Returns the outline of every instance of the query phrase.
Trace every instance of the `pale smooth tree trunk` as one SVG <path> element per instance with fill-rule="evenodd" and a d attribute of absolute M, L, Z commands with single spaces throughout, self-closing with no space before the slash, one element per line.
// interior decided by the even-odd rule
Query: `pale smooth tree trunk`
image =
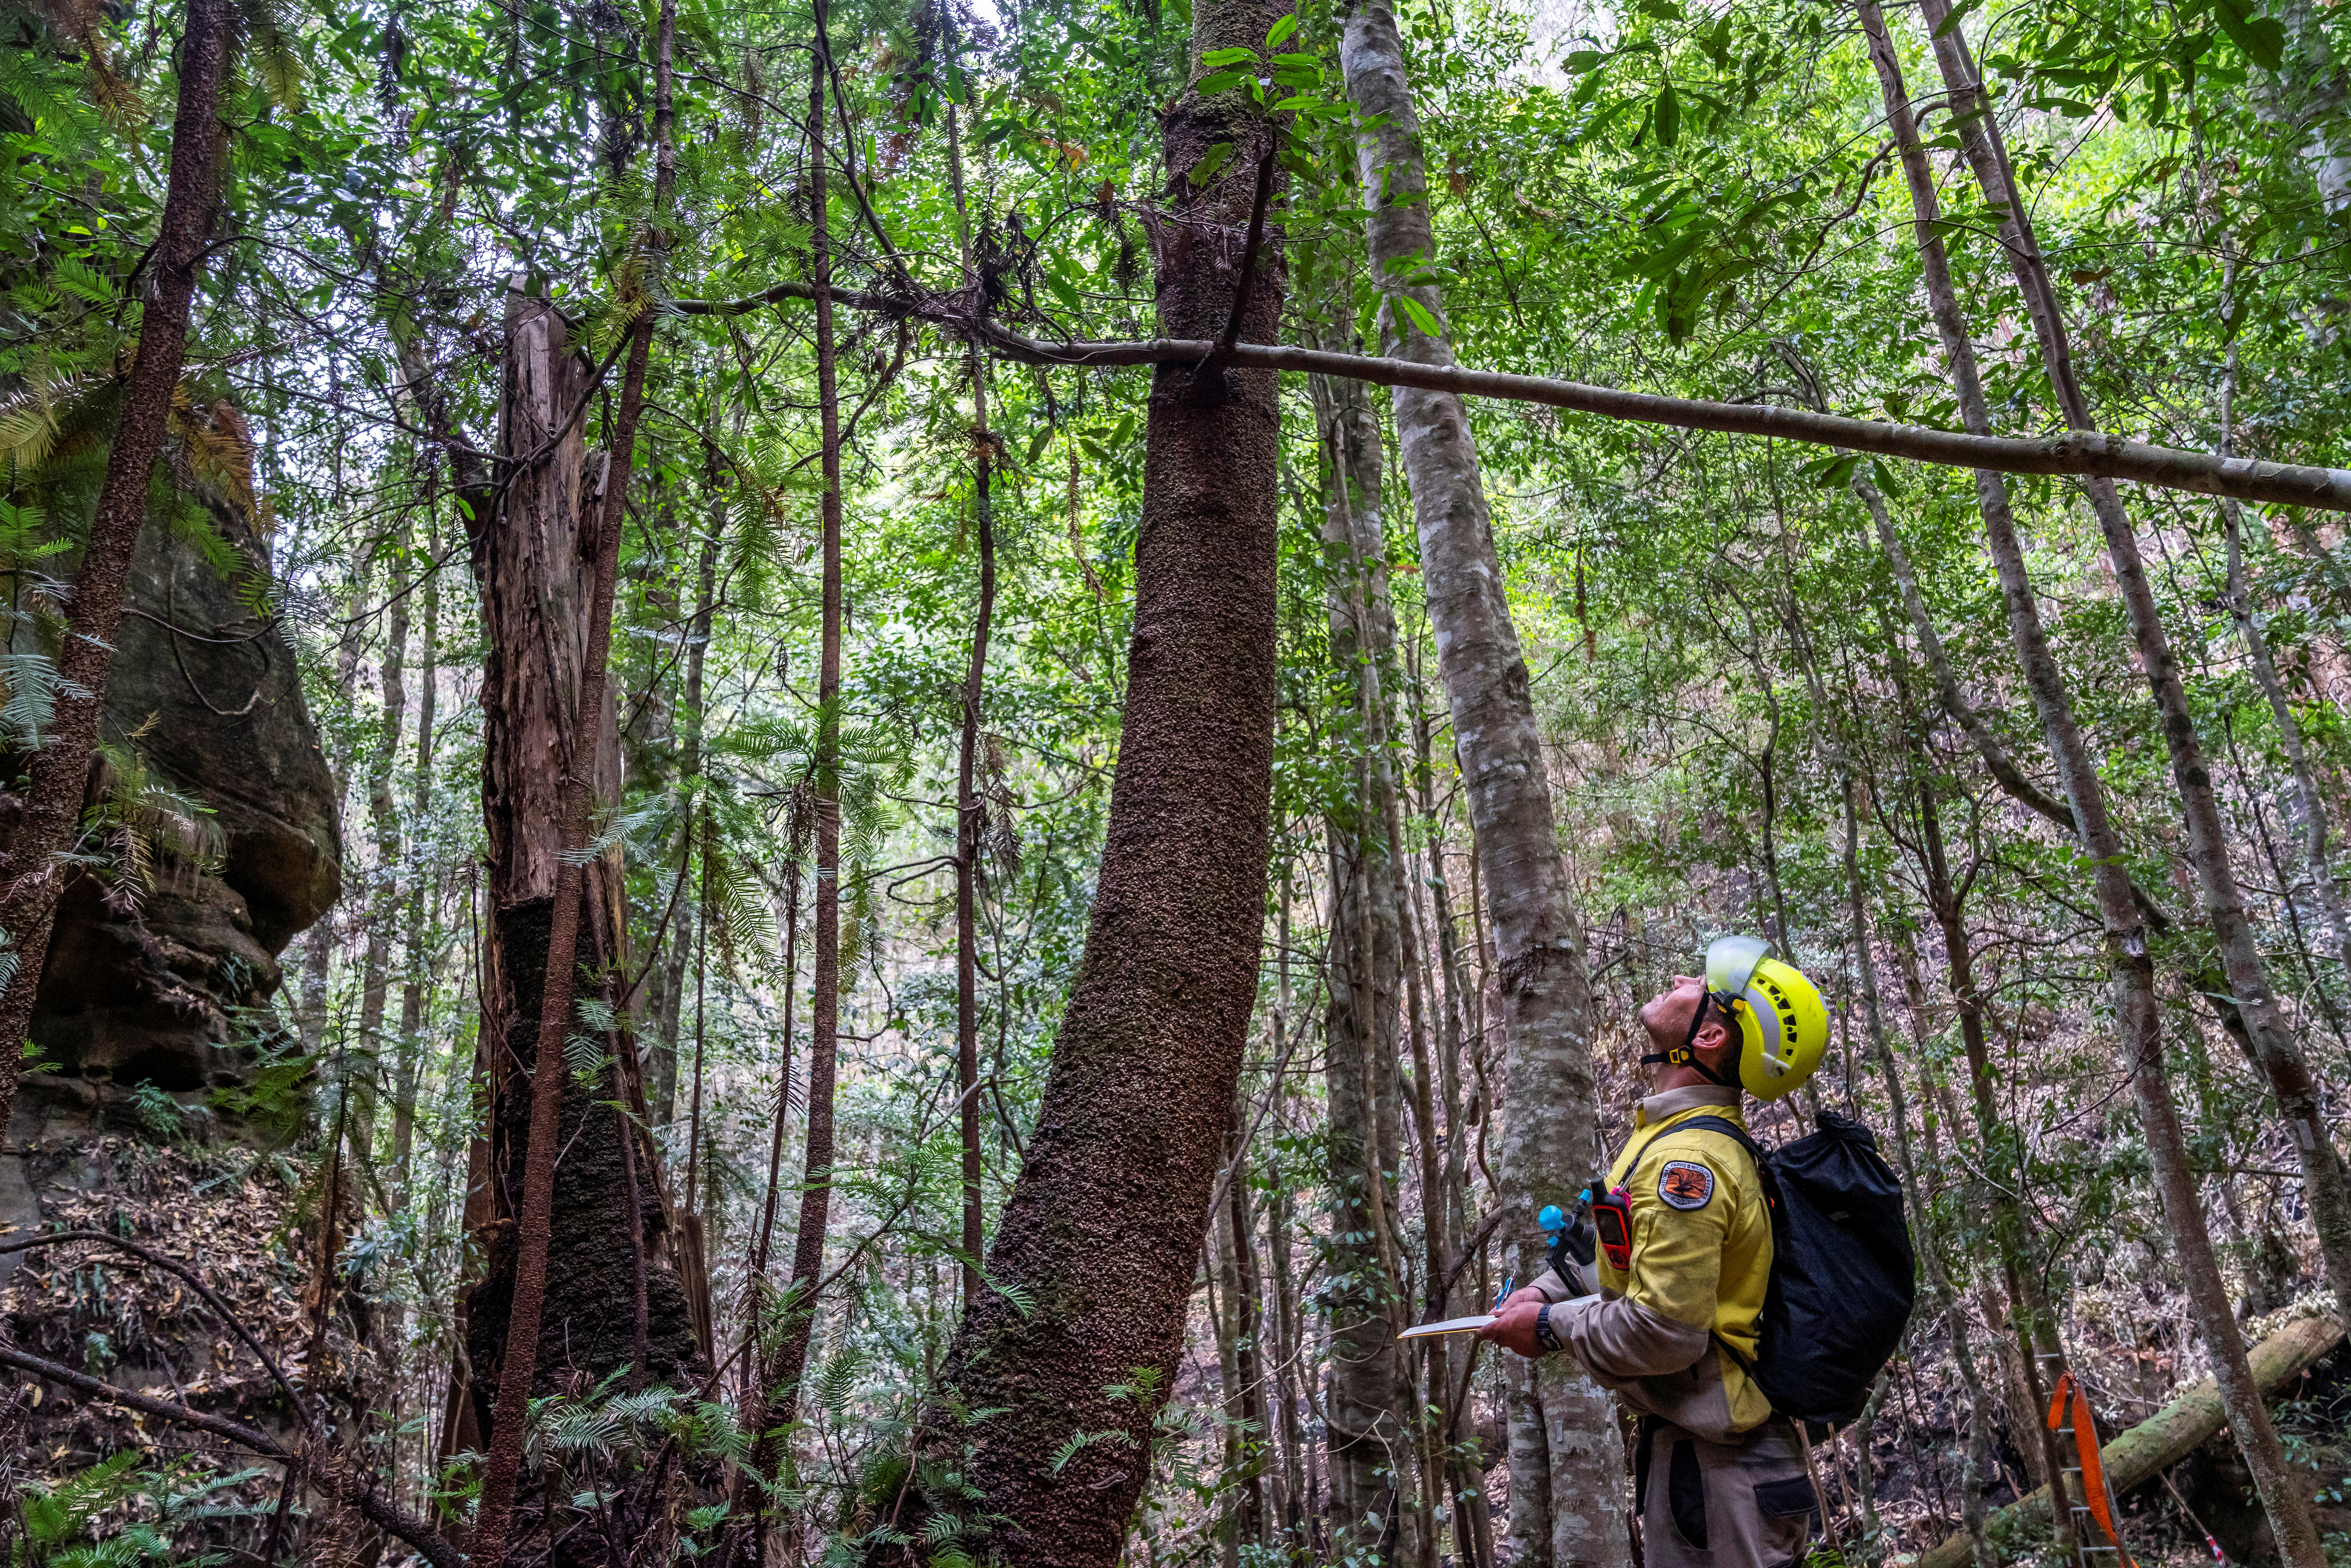
<path fill-rule="evenodd" d="M 1332 659 L 1353 700 L 1343 732 L 1354 757 L 1350 800 L 1329 825 L 1331 991 L 1326 1007 L 1326 1053 L 1332 1187 L 1332 1285 L 1324 1291 L 1331 1332 L 1330 1401 L 1326 1413 L 1330 1529 L 1333 1551 L 1369 1552 L 1374 1561 L 1412 1560 L 1414 1511 L 1397 1490 L 1412 1440 L 1405 1356 L 1395 1340 L 1402 1307 L 1390 1216 L 1396 1199 L 1382 1132 L 1395 1125 L 1392 1097 L 1403 957 L 1394 872 L 1380 792 L 1383 691 L 1379 678 L 1392 625 L 1375 561 L 1383 539 L 1381 430 L 1362 383 L 1315 379 L 1311 383 L 1327 481 L 1323 540 Z"/>
<path fill-rule="evenodd" d="M 1527 670 L 1506 601 L 1476 448 L 1459 396 L 1399 387 L 1392 394 L 1397 437 L 1414 506 L 1427 597 L 1492 923 L 1508 1033 L 1500 1177 L 1509 1214 L 1499 1233 L 1514 1276 L 1522 1282 L 1542 1270 L 1545 1243 L 1534 1218 L 1546 1204 L 1572 1210 L 1600 1162 L 1591 1051 L 1596 1021 L 1581 931 L 1560 855 Z M 1568 1360 L 1556 1356 L 1530 1364 L 1508 1360 L 1513 1559 L 1526 1568 L 1616 1568 L 1629 1560 L 1628 1488 L 1612 1481 L 1623 1469 L 1623 1448 L 1612 1398 Z M 1448 336 L 1430 337 L 1409 325 L 1395 299 L 1407 294 L 1446 329 L 1443 302 L 1436 285 L 1406 286 L 1413 264 L 1436 261 L 1417 120 L 1390 0 L 1364 0 L 1349 11 L 1341 55 L 1348 94 L 1358 114 L 1358 170 L 1367 208 L 1370 265 L 1386 297 L 1379 316 L 1384 354 L 1437 366 L 1455 362 Z"/>
<path fill-rule="evenodd" d="M 2327 1128 L 2315 1082 L 2275 996 L 2230 861 L 2227 835 L 2196 723 L 2138 547 L 2137 536 L 2112 480 L 2092 477 L 2084 482 L 2131 623 L 2135 644 L 2158 709 L 2188 829 L 2188 853 L 2215 935 L 2231 993 L 2242 1013 L 2256 1064 L 2267 1079 L 2295 1146 L 2317 1239 L 2338 1313 L 2351 1322 L 2351 1191 Z M 1952 101 L 1954 123 L 1987 203 L 2008 211 L 2000 235 L 2038 340 L 2046 372 L 2061 413 L 2073 430 L 2094 430 L 2090 408 L 2074 371 L 2067 327 L 1989 100 L 1982 93 L 1962 24 L 1946 28 L 1947 0 L 1925 0 L 1927 25 L 1940 31 L 1932 47 Z"/>
<path fill-rule="evenodd" d="M 2316 1568 L 2323 1560 L 2306 1508 L 2287 1474 L 2283 1451 L 2253 1379 L 2212 1249 L 2164 1059 L 2150 958 L 2123 861 L 2123 849 L 2047 641 L 2001 481 L 1980 473 L 1980 499 L 2012 634 L 2093 875 L 2115 986 L 2116 1026 L 2188 1294 L 2214 1365 L 2216 1382 L 2286 1561 L 2296 1568 Z M 1938 200 L 1890 37 L 1874 0 L 1856 0 L 1910 189 L 1928 298 L 1965 422 L 1972 432 L 1989 431 L 1990 420 L 1974 355 L 1939 238 Z M 1955 26 L 1936 41 L 1965 143 L 1985 143 L 1991 122 L 1970 72 L 1949 47 L 1960 34 Z M 1942 0 L 1926 0 L 1926 25 L 1938 30 L 1950 19 Z M 2168 652 L 2147 662 L 2151 680 L 2169 667 Z M 2062 358 L 2052 358 L 2052 382 L 2071 382 Z M 2123 541 L 2134 567 L 2137 557 L 2126 522 Z M 2002 235 L 2017 229 L 2018 209 L 2012 207 Z M 2239 994 L 2249 1018 L 2258 998 Z M 1991 189 L 2009 188 L 1996 167 Z"/>
<path fill-rule="evenodd" d="M 2351 918 L 2331 863 L 2329 819 L 2297 714 L 2280 677 L 2247 582 L 2243 556 L 2241 508 L 2234 499 L 2220 502 L 2225 527 L 2229 606 L 2247 651 L 2250 669 L 2272 711 L 2294 783 L 2293 808 L 2304 851 L 2304 871 L 2321 906 L 2347 977 L 2351 977 Z M 2232 329 L 2226 351 L 2220 404 L 2220 455 L 2234 455 L 2234 403 L 2238 375 L 2238 342 Z M 2223 321 L 2233 314 L 2238 262 L 2232 245 L 2224 239 Z"/>

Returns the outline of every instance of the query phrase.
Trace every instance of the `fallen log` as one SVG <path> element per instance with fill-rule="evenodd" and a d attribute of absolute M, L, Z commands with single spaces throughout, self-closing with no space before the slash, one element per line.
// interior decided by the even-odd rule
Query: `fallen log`
<path fill-rule="evenodd" d="M 2111 1489 L 2117 1497 L 2180 1461 L 2222 1429 L 2226 1421 L 2215 1383 L 2209 1378 L 2193 1386 L 2150 1418 L 2118 1434 L 2101 1449 Z M 2250 1351 L 2253 1376 L 2265 1399 L 2273 1398 L 2324 1357 L 2344 1338 L 2344 1329 L 2331 1318 L 2317 1317 L 2297 1320 Z M 1993 1514 L 1986 1527 L 1993 1534 L 2049 1527 L 2049 1492 L 2045 1487 Z M 1966 1568 L 1971 1554 L 1970 1538 L 1962 1531 L 1908 1562 L 1912 1568 Z"/>

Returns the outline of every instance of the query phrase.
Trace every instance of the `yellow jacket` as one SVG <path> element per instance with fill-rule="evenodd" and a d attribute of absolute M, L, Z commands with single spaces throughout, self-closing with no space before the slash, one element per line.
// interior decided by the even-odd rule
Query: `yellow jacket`
<path fill-rule="evenodd" d="M 1627 1190 L 1633 1218 L 1631 1267 L 1620 1273 L 1599 1253 L 1582 1284 L 1598 1293 L 1553 1309 L 1550 1320 L 1563 1346 L 1593 1377 L 1635 1409 L 1660 1416 L 1708 1441 L 1727 1442 L 1763 1424 L 1772 1413 L 1768 1400 L 1735 1360 L 1722 1354 L 1718 1339 L 1752 1361 L 1773 1257 L 1770 1219 L 1753 1162 L 1735 1139 L 1709 1128 L 1677 1130 L 1689 1120 L 1711 1114 L 1744 1127 L 1738 1089 L 1695 1084 L 1649 1096 L 1635 1108 L 1635 1131 L 1609 1173 L 1612 1185 Z M 1556 1302 L 1570 1294 L 1569 1283 L 1548 1272 L 1535 1283 Z"/>

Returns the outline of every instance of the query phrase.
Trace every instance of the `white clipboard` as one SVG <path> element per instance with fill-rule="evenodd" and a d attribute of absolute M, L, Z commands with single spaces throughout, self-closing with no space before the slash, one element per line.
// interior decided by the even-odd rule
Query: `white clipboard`
<path fill-rule="evenodd" d="M 1399 1341 L 1426 1337 L 1432 1337 L 1473 1332 L 1481 1329 L 1496 1321 L 1495 1314 L 1479 1314 L 1420 1325 L 1408 1329 L 1396 1336 Z"/>
<path fill-rule="evenodd" d="M 1496 1322 L 1496 1314 L 1478 1314 L 1415 1326 L 1396 1335 L 1397 1341 L 1476 1332 Z M 1598 1292 L 1593 1292 L 1557 1305 L 1566 1305 L 1596 1299 Z"/>

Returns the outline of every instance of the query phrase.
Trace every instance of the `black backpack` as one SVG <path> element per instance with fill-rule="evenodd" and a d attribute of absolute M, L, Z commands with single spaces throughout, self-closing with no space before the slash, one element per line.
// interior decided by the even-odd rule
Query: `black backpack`
<path fill-rule="evenodd" d="M 1725 1344 L 1782 1415 L 1840 1427 L 1861 1415 L 1877 1375 L 1897 1349 L 1914 1304 L 1916 1262 L 1898 1181 L 1878 1153 L 1875 1134 L 1856 1121 L 1823 1110 L 1813 1133 L 1767 1155 L 1736 1124 L 1710 1114 L 1680 1122 L 1673 1129 L 1706 1128 L 1735 1138 L 1755 1161 L 1772 1222 L 1774 1250 L 1756 1359 L 1751 1364 Z"/>

